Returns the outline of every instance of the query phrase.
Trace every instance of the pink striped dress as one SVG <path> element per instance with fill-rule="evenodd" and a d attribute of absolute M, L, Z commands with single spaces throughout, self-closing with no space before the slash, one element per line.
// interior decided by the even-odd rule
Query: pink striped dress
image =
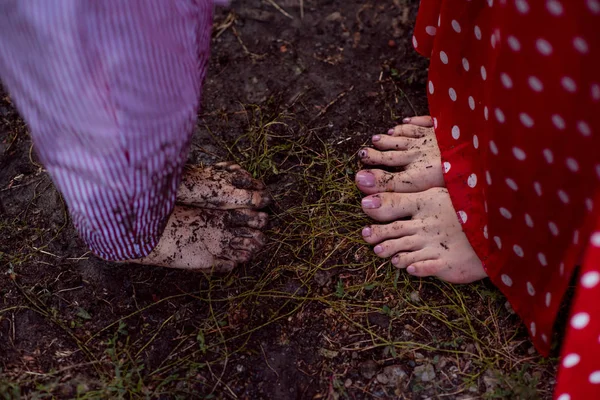
<path fill-rule="evenodd" d="M 143 257 L 153 249 L 173 208 L 179 179 L 187 156 L 191 134 L 196 121 L 209 52 L 213 7 L 213 0 L 41 0 L 35 1 L 3 0 L 0 4 L 0 78 L 29 126 L 34 143 L 42 162 L 66 200 L 73 223 L 93 253 L 107 260 L 122 260 Z"/>

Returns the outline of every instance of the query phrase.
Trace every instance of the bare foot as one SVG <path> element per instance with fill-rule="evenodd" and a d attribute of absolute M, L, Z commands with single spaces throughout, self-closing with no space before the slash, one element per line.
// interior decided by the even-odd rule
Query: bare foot
<path fill-rule="evenodd" d="M 208 167 L 192 166 L 186 166 L 177 195 L 177 203 L 196 207 L 218 209 L 223 210 L 244 208 L 257 209 L 265 207 L 270 200 L 263 183 L 255 179 L 238 165 L 230 162 L 223 162 Z"/>
<path fill-rule="evenodd" d="M 383 165 L 389 167 L 404 167 L 401 172 L 389 172 L 378 169 L 362 170 L 357 173 L 355 180 L 358 187 L 363 193 L 372 194 L 383 192 L 418 192 L 431 188 L 445 186 L 439 149 L 435 135 L 431 118 L 427 116 L 405 119 L 406 123 L 389 130 L 387 135 L 374 135 L 372 139 L 373 144 L 376 149 L 368 148 L 361 149 L 358 154 L 362 162 L 369 165 Z"/>
<path fill-rule="evenodd" d="M 372 225 L 363 229 L 363 237 L 369 244 L 376 244 L 374 252 L 381 257 L 392 257 L 392 264 L 399 268 L 407 268 L 407 272 L 417 277 L 434 276 L 452 283 L 467 283 L 482 279 L 488 276 L 462 229 L 446 188 L 432 188 L 420 193 L 381 193 L 365 197 L 362 201 L 362 207 L 365 213 L 377 221 L 386 222 L 395 221 L 385 225 Z M 398 220 L 409 216 L 411 220 Z"/>
<path fill-rule="evenodd" d="M 180 206 L 176 206 L 168 221 L 159 243 L 147 257 L 128 262 L 206 272 L 225 272 L 230 271 L 241 263 L 247 262 L 265 244 L 265 235 L 259 231 L 267 224 L 267 214 L 247 209 L 227 210 L 214 210 Z"/>

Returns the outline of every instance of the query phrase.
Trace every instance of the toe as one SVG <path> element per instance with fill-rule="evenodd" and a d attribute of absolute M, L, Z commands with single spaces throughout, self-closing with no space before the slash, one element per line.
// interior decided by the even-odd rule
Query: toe
<path fill-rule="evenodd" d="M 398 167 L 405 166 L 414 160 L 417 154 L 413 151 L 387 151 L 383 152 L 370 148 L 364 148 L 359 151 L 358 155 L 362 162 L 368 165 L 382 165 L 394 167 Z"/>
<path fill-rule="evenodd" d="M 373 140 L 373 146 L 380 150 L 406 150 L 412 147 L 420 142 L 418 139 L 399 136 L 398 137 L 389 135 L 376 135 L 372 138 L 378 137 L 378 140 Z"/>
<path fill-rule="evenodd" d="M 220 169 L 231 172 L 239 170 L 243 169 L 242 168 L 242 167 L 234 162 L 230 161 L 224 161 L 226 162 L 221 162 L 214 164 L 214 168 L 219 169 Z"/>
<path fill-rule="evenodd" d="M 411 216 L 417 213 L 418 209 L 418 202 L 420 198 L 416 194 L 410 193 L 381 193 L 365 197 L 361 202 L 363 211 L 374 220 L 387 222 L 397 220 L 397 219 Z"/>
<path fill-rule="evenodd" d="M 218 272 L 220 273 L 232 271 L 236 266 L 237 262 L 233 260 L 217 258 L 213 262 L 212 269 L 211 267 L 211 272 Z M 199 269 L 203 271 L 205 270 Z"/>
<path fill-rule="evenodd" d="M 395 136 L 402 136 L 410 138 L 420 138 L 425 136 L 431 133 L 430 128 L 409 124 L 402 125 L 398 125 L 388 131 L 388 135 Z"/>
<path fill-rule="evenodd" d="M 397 268 L 403 269 L 418 262 L 433 259 L 430 252 L 427 248 L 419 250 L 408 252 L 402 252 L 397 254 L 393 257 L 391 261 L 393 265 Z"/>
<path fill-rule="evenodd" d="M 253 190 L 259 191 L 265 189 L 265 185 L 261 181 L 254 179 L 250 173 L 244 170 L 237 170 L 232 173 L 232 183 L 236 188 L 240 189 Z"/>
<path fill-rule="evenodd" d="M 370 170 L 364 170 L 358 172 L 355 179 L 357 186 L 363 193 L 370 194 L 374 194 L 384 192 L 396 192 L 403 193 L 416 192 L 419 190 L 419 186 L 415 184 L 413 179 L 408 172 L 404 171 L 392 173 L 386 171 L 375 169 Z"/>
<path fill-rule="evenodd" d="M 248 209 L 237 209 L 230 212 L 228 223 L 232 226 L 237 227 L 245 227 L 245 226 L 256 229 L 261 229 L 265 227 L 268 221 L 268 216 L 266 213 Z"/>
<path fill-rule="evenodd" d="M 415 262 L 407 267 L 407 272 L 412 275 L 420 277 L 435 276 L 444 268 L 444 262 L 439 259 L 434 259 L 432 260 L 427 260 Z"/>
<path fill-rule="evenodd" d="M 422 224 L 421 221 L 409 220 L 407 221 L 395 221 L 386 225 L 371 225 L 362 229 L 362 236 L 367 243 L 374 244 L 380 243 L 385 240 L 403 237 L 416 234 L 421 228 Z"/>
<path fill-rule="evenodd" d="M 406 124 L 411 124 L 423 127 L 432 127 L 434 126 L 432 117 L 430 116 L 415 116 L 413 117 L 408 117 L 403 119 L 403 123 Z"/>
<path fill-rule="evenodd" d="M 230 247 L 235 250 L 234 253 L 240 250 L 246 251 L 250 253 L 254 253 L 258 251 L 262 246 L 256 241 L 251 237 L 236 237 L 232 238 L 229 244 Z"/>
<path fill-rule="evenodd" d="M 379 257 L 386 258 L 401 252 L 415 251 L 419 250 L 423 248 L 424 242 L 417 235 L 412 235 L 394 239 L 387 240 L 379 244 L 374 247 L 374 251 Z"/>

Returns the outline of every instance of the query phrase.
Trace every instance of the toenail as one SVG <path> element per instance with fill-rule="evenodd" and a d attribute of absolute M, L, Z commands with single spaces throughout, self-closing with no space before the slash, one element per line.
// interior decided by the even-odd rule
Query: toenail
<path fill-rule="evenodd" d="M 358 154 L 360 158 L 365 158 L 367 155 L 367 150 L 365 149 L 361 149 Z"/>
<path fill-rule="evenodd" d="M 389 129 L 388 131 L 388 135 L 392 135 L 394 133 L 394 129 Z"/>
<path fill-rule="evenodd" d="M 372 231 L 370 227 L 365 227 L 362 231 L 362 236 L 365 237 L 370 237 L 372 233 Z"/>
<path fill-rule="evenodd" d="M 382 246 L 380 245 L 378 245 L 374 247 L 374 251 L 376 254 L 380 254 L 384 250 Z"/>
<path fill-rule="evenodd" d="M 416 271 L 416 267 L 415 267 L 411 265 L 407 268 L 407 272 L 410 274 L 414 274 Z"/>
<path fill-rule="evenodd" d="M 380 207 L 381 207 L 381 199 L 378 197 L 375 196 L 371 197 L 367 197 L 362 200 L 362 206 L 367 209 L 376 209 Z"/>
<path fill-rule="evenodd" d="M 398 256 L 394 256 L 391 261 L 392 263 L 392 264 L 396 265 L 398 263 L 399 259 L 399 257 Z"/>
<path fill-rule="evenodd" d="M 381 138 L 381 136 L 379 135 L 374 135 L 372 138 L 372 142 L 378 142 Z"/>
<path fill-rule="evenodd" d="M 410 123 L 411 119 L 412 118 L 409 117 L 405 118 L 401 121 L 406 124 L 409 123 Z"/>
<path fill-rule="evenodd" d="M 367 171 L 359 171 L 356 176 L 358 184 L 365 187 L 371 187 L 375 186 L 375 178 L 373 174 Z"/>

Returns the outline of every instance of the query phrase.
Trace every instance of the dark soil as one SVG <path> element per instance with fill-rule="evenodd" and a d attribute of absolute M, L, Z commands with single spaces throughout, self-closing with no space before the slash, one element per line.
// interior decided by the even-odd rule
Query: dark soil
<path fill-rule="evenodd" d="M 366 220 L 359 214 L 359 197 L 351 182 L 359 166 L 353 154 L 375 133 L 385 132 L 404 116 L 427 113 L 425 90 L 428 62 L 412 51 L 411 38 L 418 1 L 240 0 L 232 8 L 217 10 L 210 70 L 205 84 L 203 106 L 189 161 L 210 163 L 234 158 L 267 184 L 274 197 L 269 244 L 258 259 L 228 275 L 209 278 L 199 274 L 151 267 L 109 264 L 90 255 L 70 223 L 62 198 L 37 160 L 25 126 L 6 95 L 0 93 L 0 327 L 0 398 L 240 398 L 244 399 L 489 398 L 551 398 L 556 362 L 538 357 L 517 317 L 505 305 L 505 298 L 486 282 L 458 288 L 430 279 L 412 279 L 372 256 L 357 234 Z"/>

